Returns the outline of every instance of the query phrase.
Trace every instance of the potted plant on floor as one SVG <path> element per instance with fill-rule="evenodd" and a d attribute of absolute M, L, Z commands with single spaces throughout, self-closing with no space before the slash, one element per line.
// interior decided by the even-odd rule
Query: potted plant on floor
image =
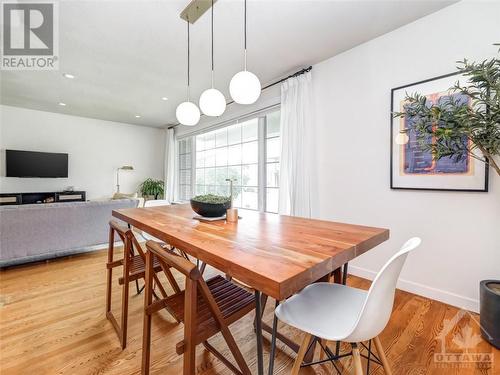
<path fill-rule="evenodd" d="M 159 197 L 164 195 L 164 181 L 157 179 L 149 178 L 140 184 L 139 189 L 142 196 L 146 199 L 153 199 L 157 200 Z"/>
<path fill-rule="evenodd" d="M 459 62 L 458 71 L 468 78 L 468 86 L 462 86 L 459 82 L 451 90 L 466 96 L 470 99 L 470 105 L 464 105 L 452 99 L 439 101 L 435 104 L 430 104 L 425 96 L 418 93 L 406 96 L 407 103 L 403 112 L 394 113 L 394 117 L 412 116 L 416 121 L 414 127 L 400 132 L 416 131 L 417 140 L 422 149 L 432 153 L 434 159 L 438 160 L 444 157 L 449 157 L 458 161 L 470 156 L 485 163 L 490 167 L 500 176 L 500 58 L 496 57 L 479 63 L 466 61 Z M 483 338 L 499 349 L 500 343 L 500 280 L 483 280 L 480 284 L 480 319 Z M 429 138 L 434 138 L 434 142 L 428 142 Z"/>

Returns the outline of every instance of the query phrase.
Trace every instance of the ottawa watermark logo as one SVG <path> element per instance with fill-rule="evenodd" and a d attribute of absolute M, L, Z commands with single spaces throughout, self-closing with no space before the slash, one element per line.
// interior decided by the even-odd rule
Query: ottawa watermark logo
<path fill-rule="evenodd" d="M 477 330 L 473 330 L 473 326 L 481 327 L 479 322 L 470 312 L 461 309 L 453 318 L 444 320 L 443 328 L 437 337 L 439 344 L 437 351 L 434 355 L 434 361 L 436 365 L 442 368 L 466 368 L 489 369 L 493 367 L 494 363 L 494 352 L 485 350 L 484 345 L 479 346 L 479 344 L 484 342 Z M 485 332 L 486 336 L 489 333 Z"/>
<path fill-rule="evenodd" d="M 58 3 L 48 1 L 30 2 L 3 0 L 1 4 L 2 38 L 1 43 L 0 69 L 5 70 L 58 70 L 59 66 L 58 57 L 59 50 L 58 19 Z"/>

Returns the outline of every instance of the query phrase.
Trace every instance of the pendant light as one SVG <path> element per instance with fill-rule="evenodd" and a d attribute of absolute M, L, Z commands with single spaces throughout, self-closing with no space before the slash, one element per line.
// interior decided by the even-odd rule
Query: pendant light
<path fill-rule="evenodd" d="M 247 1 L 245 0 L 244 3 L 244 70 L 239 72 L 234 75 L 230 82 L 230 95 L 235 102 L 241 104 L 251 104 L 257 101 L 261 92 L 261 84 L 257 76 L 247 70 Z"/>
<path fill-rule="evenodd" d="M 180 124 L 188 126 L 194 126 L 199 122 L 200 118 L 200 111 L 196 104 L 190 101 L 190 43 L 189 24 L 189 20 L 187 20 L 187 100 L 177 106 L 176 111 L 176 117 Z"/>
<path fill-rule="evenodd" d="M 211 88 L 206 90 L 202 93 L 200 97 L 199 104 L 201 110 L 205 115 L 210 116 L 219 116 L 223 114 L 225 110 L 226 106 L 226 101 L 224 95 L 218 90 L 214 88 L 214 28 L 213 24 L 214 4 L 213 0 L 212 0 L 211 13 L 211 80 Z"/>
<path fill-rule="evenodd" d="M 409 142 L 409 138 L 408 134 L 404 131 L 400 131 L 396 137 L 395 138 L 395 143 L 398 145 L 404 145 L 408 143 Z"/>

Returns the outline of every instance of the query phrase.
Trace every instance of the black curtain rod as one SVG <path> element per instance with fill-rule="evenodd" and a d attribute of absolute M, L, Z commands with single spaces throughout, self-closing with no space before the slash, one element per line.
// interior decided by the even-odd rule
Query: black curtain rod
<path fill-rule="evenodd" d="M 293 78 L 299 76 L 308 72 L 312 70 L 312 66 L 307 67 L 309 68 L 304 68 L 297 72 L 279 80 L 266 86 L 261 89 L 264 90 L 268 88 L 283 82 L 290 78 Z"/>
<path fill-rule="evenodd" d="M 296 77 L 306 73 L 312 70 L 312 66 L 308 66 L 310 67 L 304 68 L 288 76 L 277 81 L 267 85 L 262 88 L 262 90 L 264 90 L 271 87 L 281 83 L 287 80 L 287 79 Z M 181 124 L 179 123 L 169 126 L 168 129 L 169 129 L 173 128 Z M 232 104 L 235 102 L 232 100 L 225 105 L 228 105 Z M 201 116 L 205 116 L 202 113 Z"/>

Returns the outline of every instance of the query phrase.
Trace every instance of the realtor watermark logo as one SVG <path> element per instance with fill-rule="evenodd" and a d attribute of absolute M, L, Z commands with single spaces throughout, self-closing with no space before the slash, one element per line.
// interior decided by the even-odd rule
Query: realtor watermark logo
<path fill-rule="evenodd" d="M 59 64 L 58 6 L 57 2 L 47 1 L 13 1 L 3 0 L 1 6 L 2 33 L 0 69 L 5 70 L 58 70 Z"/>
<path fill-rule="evenodd" d="M 459 310 L 453 318 L 444 320 L 443 328 L 437 337 L 441 348 L 434 353 L 434 361 L 439 367 L 446 368 L 466 368 L 470 367 L 484 369 L 490 369 L 494 364 L 494 353 L 491 351 L 485 351 L 483 345 L 480 349 L 479 344 L 484 342 L 479 334 L 473 329 L 472 324 L 480 328 L 480 324 L 472 314 L 464 310 Z M 462 320 L 468 317 L 466 325 L 460 324 Z M 486 331 L 485 335 L 490 335 Z"/>

